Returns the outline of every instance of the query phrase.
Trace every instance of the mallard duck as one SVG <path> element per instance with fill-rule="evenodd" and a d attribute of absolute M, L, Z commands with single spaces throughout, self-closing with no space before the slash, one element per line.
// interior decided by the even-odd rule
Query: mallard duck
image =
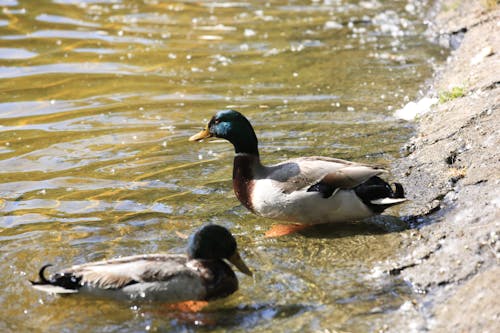
<path fill-rule="evenodd" d="M 246 275 L 253 275 L 238 253 L 236 241 L 230 232 L 224 227 L 209 223 L 190 236 L 188 244 L 187 255 L 165 254 L 151 254 L 130 256 L 109 260 L 87 263 L 62 270 L 46 278 L 44 272 L 50 265 L 43 266 L 39 272 L 39 281 L 30 281 L 35 289 L 50 293 L 57 294 L 87 293 L 99 296 L 121 299 L 133 299 L 137 298 L 172 302 L 193 301 L 201 300 L 205 301 L 225 297 L 235 292 L 238 288 L 238 281 L 234 272 L 223 259 L 227 259 Z"/>
<path fill-rule="evenodd" d="M 223 110 L 216 113 L 202 131 L 190 137 L 189 141 L 197 141 L 211 137 L 224 138 L 234 145 L 235 153 L 233 171 L 233 189 L 240 202 L 253 213 L 268 218 L 308 225 L 326 223 L 357 221 L 382 212 L 387 208 L 405 201 L 403 188 L 399 183 L 394 183 L 394 189 L 377 175 L 388 172 L 381 168 L 335 158 L 316 156 L 295 158 L 270 166 L 264 166 L 260 160 L 257 137 L 251 124 L 245 116 L 235 110 Z"/>

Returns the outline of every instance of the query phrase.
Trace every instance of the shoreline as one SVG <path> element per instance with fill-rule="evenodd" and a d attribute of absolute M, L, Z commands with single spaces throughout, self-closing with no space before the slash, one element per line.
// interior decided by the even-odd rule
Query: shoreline
<path fill-rule="evenodd" d="M 441 44 L 446 44 L 453 50 L 446 63 L 436 73 L 426 97 L 440 100 L 431 110 L 418 118 L 416 135 L 402 148 L 406 156 L 395 162 L 393 174 L 404 186 L 410 201 L 402 207 L 400 213 L 407 218 L 410 228 L 402 233 L 403 242 L 399 252 L 384 268 L 391 274 L 399 276 L 409 283 L 416 293 L 414 299 L 405 303 L 390 315 L 382 331 L 481 332 L 495 332 L 500 321 L 500 244 L 498 240 L 500 233 L 500 37 L 500 6 L 494 1 L 465 1 L 437 0 L 429 32 Z"/>

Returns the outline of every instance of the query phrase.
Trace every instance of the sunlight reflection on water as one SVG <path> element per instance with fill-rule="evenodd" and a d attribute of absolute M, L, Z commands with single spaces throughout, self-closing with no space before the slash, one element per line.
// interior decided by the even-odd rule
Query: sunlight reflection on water
<path fill-rule="evenodd" d="M 0 0 L 0 93 L 0 252 L 2 275 L 0 330 L 105 331 L 137 332 L 145 329 L 175 331 L 204 327 L 218 331 L 376 331 L 383 323 L 384 314 L 400 306 L 411 296 L 405 283 L 386 275 L 373 275 L 372 270 L 398 247 L 401 222 L 396 218 L 382 220 L 383 229 L 364 224 L 329 226 L 281 239 L 262 238 L 271 222 L 250 214 L 238 204 L 231 189 L 232 147 L 221 140 L 202 145 L 187 142 L 188 137 L 203 127 L 216 110 L 231 107 L 244 112 L 255 126 L 266 164 L 302 155 L 324 155 L 386 165 L 399 156 L 399 148 L 413 130 L 392 117 L 392 110 L 414 98 L 432 71 L 433 62 L 443 59 L 440 49 L 423 38 L 425 8 L 418 2 L 409 6 L 399 1 L 321 1 L 176 2 L 116 0 L 77 0 L 33 1 Z M 27 285 L 41 265 L 51 261 L 58 268 L 75 263 L 155 251 L 182 253 L 185 244 L 175 231 L 187 234 L 205 222 L 219 223 L 233 230 L 246 261 L 256 273 L 253 279 L 241 276 L 238 294 L 216 302 L 201 314 L 172 313 L 155 304 L 125 304 L 89 299 L 40 295 Z"/>

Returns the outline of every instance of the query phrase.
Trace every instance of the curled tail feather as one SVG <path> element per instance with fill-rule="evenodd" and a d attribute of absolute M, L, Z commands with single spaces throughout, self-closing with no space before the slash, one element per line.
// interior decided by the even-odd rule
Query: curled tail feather
<path fill-rule="evenodd" d="M 392 189 L 390 185 L 379 177 L 378 176 L 374 176 L 364 183 L 358 186 L 354 189 L 359 198 L 375 213 L 380 213 L 392 206 L 406 201 L 405 195 L 403 187 L 400 183 L 394 183 L 394 189 Z"/>
<path fill-rule="evenodd" d="M 405 198 L 405 194 L 403 186 L 399 183 L 394 182 L 396 183 L 392 184 L 394 185 L 395 189 L 393 198 Z"/>
<path fill-rule="evenodd" d="M 59 294 L 78 293 L 78 285 L 79 279 L 71 279 L 71 277 L 65 275 L 57 274 L 48 279 L 45 276 L 45 270 L 53 264 L 47 264 L 42 266 L 38 273 L 39 279 L 38 281 L 29 280 L 35 289 L 49 293 L 54 294 Z"/>
<path fill-rule="evenodd" d="M 39 279 L 39 281 L 34 281 L 30 280 L 30 283 L 33 285 L 41 285 L 52 284 L 52 282 L 46 279 L 45 275 L 44 273 L 47 268 L 53 266 L 52 264 L 47 264 L 43 266 L 42 266 L 38 273 Z"/>

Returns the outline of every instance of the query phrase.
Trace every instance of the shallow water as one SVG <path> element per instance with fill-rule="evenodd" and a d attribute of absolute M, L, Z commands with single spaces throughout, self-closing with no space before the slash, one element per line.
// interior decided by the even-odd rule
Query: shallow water
<path fill-rule="evenodd" d="M 275 239 L 262 238 L 272 222 L 252 215 L 239 205 L 231 189 L 232 147 L 227 142 L 191 143 L 186 139 L 202 127 L 216 110 L 231 107 L 246 113 L 256 128 L 264 161 L 270 163 L 297 156 L 324 155 L 386 165 L 399 156 L 398 149 L 411 133 L 411 127 L 392 118 L 393 111 L 416 96 L 431 72 L 434 61 L 442 59 L 441 50 L 423 37 L 423 7 L 407 1 L 249 1 L 245 2 L 86 0 L 0 0 L 0 235 L 0 305 L 0 331 L 50 330 L 57 332 L 93 332 L 182 331 L 196 328 L 241 331 L 375 331 L 382 327 L 385 315 L 411 298 L 411 291 L 403 282 L 376 271 L 377 265 L 397 250 L 402 223 L 396 218 L 376 218 L 377 227 L 364 224 L 319 227 L 301 234 Z M 185 243 L 174 231 L 188 234 L 207 221 L 227 226 L 236 234 L 243 257 L 255 272 L 254 279 L 240 275 L 240 291 L 227 299 L 212 303 L 202 314 L 175 314 L 155 304 L 109 302 L 78 297 L 51 297 L 29 288 L 28 279 L 35 279 L 38 268 L 49 261 L 58 267 L 118 256 L 160 251 L 183 252 Z"/>

